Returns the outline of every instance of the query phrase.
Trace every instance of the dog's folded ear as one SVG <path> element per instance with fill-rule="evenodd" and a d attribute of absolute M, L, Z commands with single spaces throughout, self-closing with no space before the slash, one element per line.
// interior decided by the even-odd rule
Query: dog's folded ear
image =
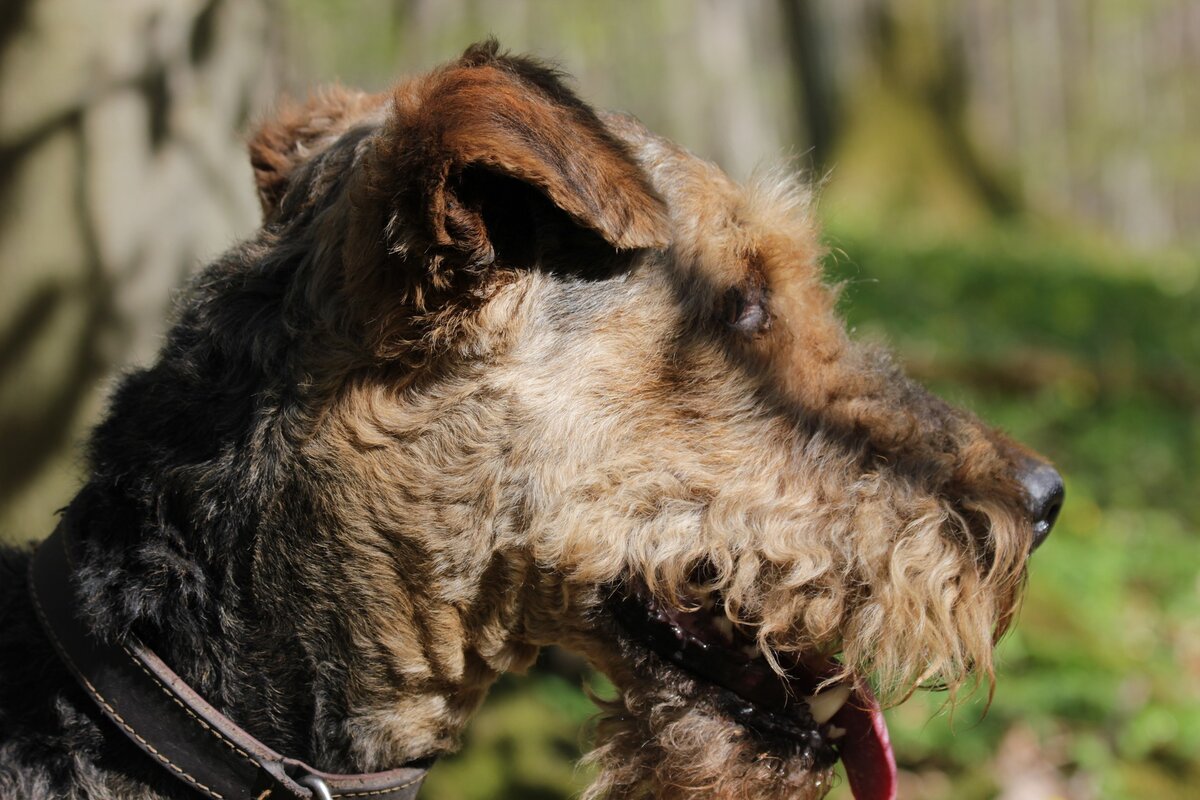
<path fill-rule="evenodd" d="M 625 146 L 609 133 L 596 114 L 564 85 L 557 72 L 534 60 L 500 54 L 494 39 L 469 48 L 459 61 L 396 90 L 391 115 L 378 143 L 372 189 L 392 210 L 391 233 L 416 238 L 423 252 L 435 252 L 476 268 L 496 260 L 496 218 L 512 219 L 512 210 L 497 209 L 521 194 L 513 187 L 531 187 L 581 227 L 595 233 L 617 250 L 667 246 L 669 235 L 665 206 Z M 410 249 L 413 243 L 393 243 L 393 249 Z"/>
<path fill-rule="evenodd" d="M 250 160 L 265 221 L 274 218 L 291 184 L 294 171 L 324 144 L 334 140 L 350 126 L 386 102 L 386 95 L 374 95 L 337 86 L 332 86 L 315 93 L 303 104 L 292 101 L 282 102 L 271 118 L 259 127 L 249 142 Z"/>

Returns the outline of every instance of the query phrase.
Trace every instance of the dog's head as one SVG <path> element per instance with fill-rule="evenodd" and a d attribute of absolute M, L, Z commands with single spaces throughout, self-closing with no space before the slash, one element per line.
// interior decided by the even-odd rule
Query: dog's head
<path fill-rule="evenodd" d="M 890 700 L 933 681 L 956 687 L 971 675 L 991 676 L 993 645 L 1013 617 L 1030 552 L 1053 521 L 1062 493 L 1056 473 L 1035 455 L 908 381 L 887 355 L 848 338 L 820 270 L 822 253 L 806 189 L 776 174 L 744 186 L 627 117 L 594 113 L 547 67 L 484 45 L 470 48 L 462 59 L 379 96 L 336 90 L 281 113 L 255 136 L 251 150 L 266 219 L 261 234 L 200 277 L 168 351 L 179 354 L 201 339 L 209 405 L 235 401 L 246 426 L 214 421 L 212 459 L 239 456 L 238 491 L 270 497 L 236 525 L 254 548 L 256 568 L 241 591 L 277 625 L 304 624 L 292 637 L 315 663 L 333 662 L 312 717 L 360 769 L 449 749 L 496 673 L 528 664 L 539 647 L 556 642 L 584 653 L 619 689 L 599 727 L 597 795 L 819 797 L 840 754 L 860 797 L 890 792 L 890 750 L 870 681 Z"/>

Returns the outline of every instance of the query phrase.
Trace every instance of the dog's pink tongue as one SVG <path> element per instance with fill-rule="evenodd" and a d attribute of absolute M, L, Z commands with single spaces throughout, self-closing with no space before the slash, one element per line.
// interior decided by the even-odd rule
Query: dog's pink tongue
<path fill-rule="evenodd" d="M 855 800 L 895 800 L 897 769 L 887 727 L 877 699 L 868 685 L 860 680 L 850 698 L 832 719 L 831 723 L 847 731 L 838 744 L 840 753 Z"/>

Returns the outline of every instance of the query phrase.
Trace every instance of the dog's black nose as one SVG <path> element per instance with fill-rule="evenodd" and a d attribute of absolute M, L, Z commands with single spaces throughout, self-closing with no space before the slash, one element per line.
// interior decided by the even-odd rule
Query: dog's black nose
<path fill-rule="evenodd" d="M 1026 460 L 1019 478 L 1028 495 L 1028 505 L 1033 524 L 1033 538 L 1031 551 L 1036 549 L 1048 536 L 1057 519 L 1063 503 L 1065 491 L 1061 476 L 1050 464 L 1030 458 Z"/>

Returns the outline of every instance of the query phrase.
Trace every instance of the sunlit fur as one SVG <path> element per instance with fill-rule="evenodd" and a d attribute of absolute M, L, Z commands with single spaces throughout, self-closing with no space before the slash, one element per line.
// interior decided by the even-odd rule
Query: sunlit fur
<path fill-rule="evenodd" d="M 331 770 L 371 770 L 450 750 L 497 675 L 529 666 L 541 646 L 557 643 L 581 652 L 614 681 L 620 695 L 602 704 L 589 797 L 819 798 L 830 785 L 827 772 L 762 741 L 719 710 L 710 687 L 625 641 L 601 605 L 614 587 L 636 578 L 664 602 L 686 606 L 685 586 L 698 570 L 765 653 L 841 654 L 844 677 L 869 677 L 887 700 L 900 700 L 920 684 L 992 680 L 992 647 L 1016 608 L 1032 536 L 1013 468 L 1023 449 L 909 382 L 887 354 L 848 338 L 820 269 L 822 250 L 809 191 L 785 173 L 768 173 L 744 186 L 624 115 L 592 116 L 550 70 L 482 45 L 457 62 L 379 97 L 334 90 L 268 124 L 252 145 L 268 224 L 196 279 L 159 364 L 127 379 L 93 445 L 94 476 L 64 518 L 89 545 L 84 585 L 92 618 L 111 636 L 136 627 L 211 700 L 274 746 Z M 771 326 L 753 337 L 729 330 L 716 312 L 727 291 L 752 280 L 766 286 Z M 529 208 L 536 247 L 506 243 L 486 205 L 494 189 Z M 472 164 L 508 176 L 514 183 L 456 182 Z M 194 425 L 199 442 L 175 443 L 168 424 Z"/>

